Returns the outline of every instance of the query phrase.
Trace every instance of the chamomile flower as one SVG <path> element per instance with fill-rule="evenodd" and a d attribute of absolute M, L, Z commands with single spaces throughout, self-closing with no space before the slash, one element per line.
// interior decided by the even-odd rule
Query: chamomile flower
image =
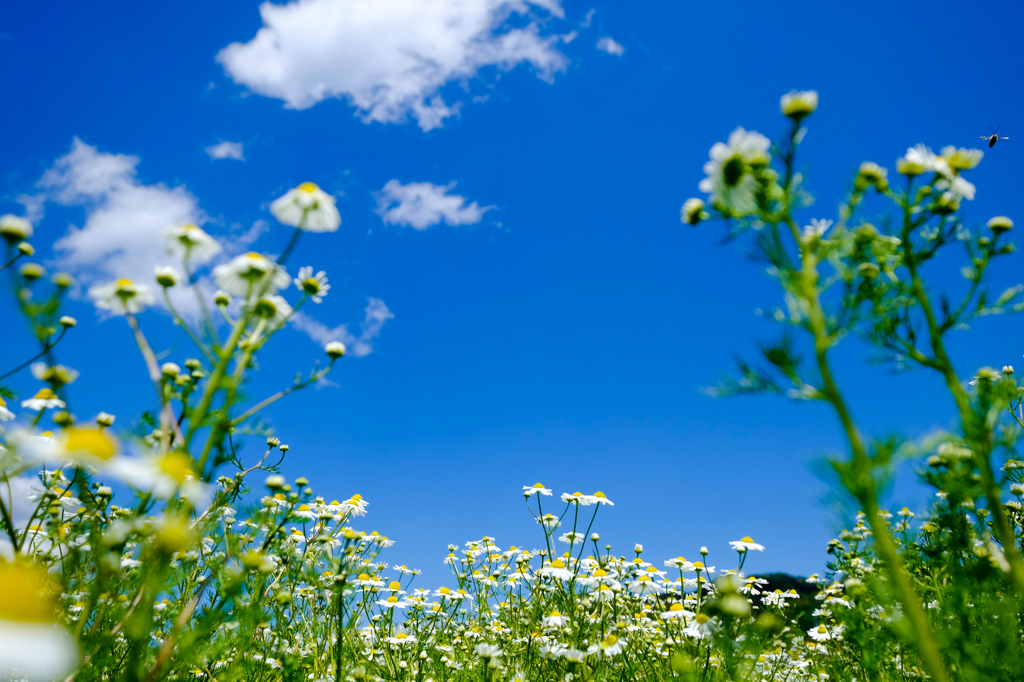
<path fill-rule="evenodd" d="M 190 261 L 200 264 L 208 261 L 221 251 L 221 246 L 213 237 L 194 224 L 185 224 L 175 227 L 170 227 L 164 230 L 163 234 L 166 252 L 183 260 Z"/>
<path fill-rule="evenodd" d="M 417 642 L 417 638 L 404 632 L 400 632 L 395 635 L 396 636 L 385 638 L 385 641 L 391 644 L 401 646 L 407 646 L 415 644 Z"/>
<path fill-rule="evenodd" d="M 561 501 L 568 503 L 574 503 L 586 506 L 591 504 L 589 497 L 580 492 L 576 492 L 571 494 L 567 493 L 563 493 L 561 496 Z"/>
<path fill-rule="evenodd" d="M 138 313 L 154 303 L 154 299 L 147 286 L 134 283 L 131 279 L 122 278 L 110 283 L 93 287 L 89 290 L 89 294 L 98 308 L 110 311 L 118 315 Z"/>
<path fill-rule="evenodd" d="M 681 210 L 681 221 L 686 224 L 693 226 L 698 224 L 709 217 L 708 213 L 705 210 L 705 202 L 698 198 L 691 198 L 683 203 Z"/>
<path fill-rule="evenodd" d="M 746 536 L 737 541 L 729 541 L 732 548 L 738 552 L 745 552 L 749 550 L 764 551 L 764 546 L 759 544 L 755 543 L 751 537 Z"/>
<path fill-rule="evenodd" d="M 477 645 L 473 648 L 475 653 L 482 658 L 487 659 L 497 658 L 503 655 L 502 649 L 495 645 L 482 643 Z"/>
<path fill-rule="evenodd" d="M 41 381 L 45 381 L 55 387 L 59 387 L 74 382 L 78 377 L 80 373 L 76 370 L 60 365 L 49 366 L 44 362 L 36 362 L 31 365 L 31 372 L 34 378 Z"/>
<path fill-rule="evenodd" d="M 798 91 L 794 90 L 780 98 L 780 110 L 784 115 L 797 121 L 814 112 L 818 105 L 818 101 L 819 97 L 817 91 Z"/>
<path fill-rule="evenodd" d="M 169 288 L 177 285 L 182 279 L 180 274 L 174 267 L 168 266 L 156 266 L 154 272 L 155 279 L 160 286 L 164 288 Z"/>
<path fill-rule="evenodd" d="M 957 148 L 951 145 L 944 147 L 941 151 L 941 155 L 951 170 L 955 172 L 972 169 L 978 165 L 984 156 L 984 151 L 976 149 Z"/>
<path fill-rule="evenodd" d="M 617 655 L 623 652 L 627 643 L 626 639 L 614 633 L 610 633 L 597 644 L 588 648 L 588 654 L 593 653 L 597 653 L 600 655 L 610 657 Z"/>
<path fill-rule="evenodd" d="M 553 495 L 551 489 L 546 488 L 539 482 L 531 486 L 523 486 L 524 496 L 528 497 L 539 494 L 549 496 Z"/>
<path fill-rule="evenodd" d="M 218 287 L 230 294 L 247 298 L 253 294 L 272 295 L 280 289 L 286 288 L 291 280 L 283 266 L 279 266 L 262 254 L 250 252 L 233 259 L 227 263 L 216 266 L 213 270 L 213 277 Z"/>
<path fill-rule="evenodd" d="M 311 232 L 332 232 L 338 229 L 341 219 L 333 197 L 322 190 L 314 183 L 306 182 L 291 190 L 271 204 L 270 211 L 281 223 Z"/>
<path fill-rule="evenodd" d="M 552 628 L 561 627 L 567 624 L 570 619 L 556 610 L 546 617 L 542 619 L 543 626 Z"/>
<path fill-rule="evenodd" d="M 661 618 L 665 620 L 674 619 L 684 619 L 693 617 L 694 613 L 686 609 L 682 604 L 677 602 L 672 604 L 669 608 L 669 610 L 661 613 Z"/>
<path fill-rule="evenodd" d="M 731 133 L 727 144 L 719 142 L 712 147 L 709 153 L 710 159 L 703 168 L 707 176 L 699 184 L 700 190 L 710 194 L 712 202 L 723 205 L 736 215 L 746 215 L 756 210 L 755 193 L 758 183 L 751 173 L 753 169 L 767 166 L 771 159 L 769 152 L 770 142 L 766 137 L 754 131 L 747 131 L 739 126 Z"/>
<path fill-rule="evenodd" d="M 391 609 L 396 608 L 401 609 L 405 609 L 409 604 L 398 596 L 394 594 L 386 598 L 375 602 L 378 605 L 386 609 Z"/>
<path fill-rule="evenodd" d="M 4 585 L 5 597 L 0 603 L 0 669 L 6 674 L 21 678 L 46 680 L 62 678 L 76 666 L 78 661 L 78 650 L 73 638 L 55 622 L 54 589 L 45 570 L 22 560 L 11 562 L 0 560 L 0 584 Z"/>
<path fill-rule="evenodd" d="M 651 594 L 659 594 L 663 591 L 662 587 L 652 580 L 652 578 L 646 575 L 641 575 L 629 584 L 629 591 L 636 595 Z"/>
<path fill-rule="evenodd" d="M 592 495 L 588 496 L 588 504 L 594 504 L 614 506 L 614 503 L 608 499 L 606 495 L 602 491 L 597 491 Z"/>
<path fill-rule="evenodd" d="M 313 267 L 306 266 L 299 269 L 298 276 L 293 281 L 297 288 L 310 296 L 315 303 L 320 303 L 331 287 L 328 283 L 328 279 L 326 275 L 325 271 L 320 271 L 313 275 Z"/>
<path fill-rule="evenodd" d="M 573 579 L 573 572 L 567 569 L 564 561 L 556 559 L 540 569 L 539 574 L 543 576 L 550 577 L 566 581 Z"/>
<path fill-rule="evenodd" d="M 843 626 L 839 625 L 830 628 L 825 625 L 819 625 L 818 627 L 808 630 L 807 633 L 815 642 L 822 642 L 830 640 L 839 640 L 841 637 Z"/>
<path fill-rule="evenodd" d="M 291 315 L 293 310 L 286 300 L 281 295 L 271 295 L 260 298 L 256 303 L 254 307 L 254 312 L 256 316 L 267 320 L 267 328 L 272 330 L 275 329 L 285 322 Z"/>
<path fill-rule="evenodd" d="M 0 216 L 0 236 L 10 244 L 14 244 L 30 238 L 34 232 L 31 223 L 24 218 L 10 214 Z"/>
<path fill-rule="evenodd" d="M 35 411 L 40 411 L 45 409 L 62 408 L 66 407 L 65 402 L 59 399 L 50 388 L 39 389 L 33 398 L 22 401 L 21 407 Z"/>
<path fill-rule="evenodd" d="M 9 421 L 14 419 L 15 417 L 14 413 L 7 408 L 7 404 L 1 396 L 0 399 L 0 421 Z"/>

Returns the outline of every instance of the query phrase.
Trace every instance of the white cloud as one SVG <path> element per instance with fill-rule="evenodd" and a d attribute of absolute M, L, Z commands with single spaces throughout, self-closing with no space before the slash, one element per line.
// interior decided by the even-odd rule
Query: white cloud
<path fill-rule="evenodd" d="M 452 226 L 478 223 L 486 211 L 494 207 L 482 207 L 476 202 L 467 205 L 465 197 L 447 194 L 456 186 L 455 181 L 447 185 L 437 185 L 427 182 L 411 182 L 404 185 L 396 179 L 392 179 L 376 194 L 378 205 L 376 211 L 386 224 L 396 224 L 422 230 L 442 222 Z"/>
<path fill-rule="evenodd" d="M 261 95 L 283 100 L 287 108 L 304 109 L 328 98 L 347 98 L 364 122 L 403 123 L 410 114 L 424 131 L 442 126 L 444 119 L 457 113 L 461 103 L 447 104 L 438 92 L 446 83 L 474 78 L 482 67 L 494 66 L 508 71 L 520 63 L 531 63 L 540 78 L 550 81 L 554 73 L 564 70 L 569 60 L 555 48 L 559 36 L 541 34 L 541 21 L 531 15 L 531 5 L 559 18 L 564 16 L 559 0 L 299 0 L 282 5 L 265 2 L 259 7 L 264 26 L 246 43 L 231 43 L 216 56 L 230 77 Z M 518 20 L 519 27 L 506 24 L 513 14 L 528 18 Z"/>
<path fill-rule="evenodd" d="M 123 277 L 154 287 L 154 266 L 173 263 L 165 253 L 161 233 L 166 227 L 187 222 L 201 224 L 206 218 L 195 197 L 184 186 L 170 187 L 160 183 L 150 185 L 139 183 L 135 170 L 141 159 L 134 156 L 102 152 L 75 137 L 70 152 L 57 160 L 44 174 L 37 184 L 46 200 L 69 206 L 85 207 L 85 222 L 82 227 L 70 226 L 67 233 L 54 244 L 57 265 L 75 275 L 83 286 Z M 190 311 L 192 307 L 186 298 L 181 303 Z"/>
<path fill-rule="evenodd" d="M 592 8 L 587 13 L 583 22 L 579 23 L 580 27 L 588 27 L 592 24 L 593 17 L 596 12 L 596 10 Z"/>
<path fill-rule="evenodd" d="M 214 160 L 225 159 L 231 159 L 244 161 L 243 147 L 242 143 L 226 141 L 222 141 L 217 144 L 205 148 L 205 152 Z"/>
<path fill-rule="evenodd" d="M 360 333 L 358 337 L 348 331 L 348 325 L 344 324 L 331 328 L 301 312 L 295 313 L 291 320 L 292 325 L 304 332 L 313 340 L 323 346 L 332 341 L 339 341 L 345 344 L 349 353 L 356 357 L 362 357 L 372 352 L 371 341 L 378 336 L 386 321 L 395 317 L 382 300 L 370 297 L 365 312 L 365 317 L 360 326 Z"/>
<path fill-rule="evenodd" d="M 599 39 L 596 45 L 597 49 L 601 50 L 615 56 L 622 56 L 625 51 L 624 47 L 611 38 L 606 36 Z"/>

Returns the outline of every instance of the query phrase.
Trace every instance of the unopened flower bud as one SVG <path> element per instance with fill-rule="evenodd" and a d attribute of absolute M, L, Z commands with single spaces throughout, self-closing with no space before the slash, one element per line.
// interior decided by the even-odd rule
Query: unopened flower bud
<path fill-rule="evenodd" d="M 698 198 L 691 198 L 684 203 L 681 210 L 681 221 L 685 224 L 693 226 L 697 225 L 701 221 L 709 217 L 705 210 L 705 202 Z"/>
<path fill-rule="evenodd" d="M 591 534 L 590 539 L 595 542 L 597 542 L 600 538 L 599 534 L 595 532 Z"/>
<path fill-rule="evenodd" d="M 71 287 L 74 283 L 74 279 L 67 273 L 55 273 L 51 278 L 52 283 L 59 288 L 66 289 Z"/>
<path fill-rule="evenodd" d="M 267 437 L 266 442 L 267 446 L 272 449 L 280 445 L 280 439 L 275 437 Z"/>
<path fill-rule="evenodd" d="M 280 475 L 275 474 L 267 477 L 265 481 L 265 486 L 271 490 L 280 489 L 285 486 L 285 481 L 284 477 Z"/>
<path fill-rule="evenodd" d="M 193 358 L 185 359 L 184 365 L 187 369 L 192 370 L 196 370 L 201 368 L 202 366 L 201 362 L 197 359 Z"/>
<path fill-rule="evenodd" d="M 26 242 L 20 242 L 17 247 L 18 251 L 25 256 L 31 256 L 35 254 L 35 249 L 30 243 Z"/>
<path fill-rule="evenodd" d="M 155 269 L 155 278 L 158 284 L 164 288 L 169 288 L 174 286 L 180 281 L 181 277 L 174 267 L 167 266 L 157 266 Z"/>
<path fill-rule="evenodd" d="M 873 162 L 863 162 L 860 167 L 858 174 L 856 183 L 858 187 L 862 189 L 871 186 L 875 186 L 879 191 L 883 191 L 888 188 L 887 177 L 887 169 L 884 168 Z"/>
<path fill-rule="evenodd" d="M 638 554 L 638 555 L 642 553 L 643 551 L 643 545 L 641 544 L 635 544 L 634 548 L 634 552 Z"/>
<path fill-rule="evenodd" d="M 11 245 L 31 237 L 33 233 L 33 229 L 31 223 L 27 220 L 21 217 L 10 214 L 0 216 L 0 236 Z"/>
<path fill-rule="evenodd" d="M 52 418 L 55 424 L 65 428 L 72 426 L 75 421 L 74 416 L 65 410 L 62 410 L 55 413 Z"/>
<path fill-rule="evenodd" d="M 59 321 L 62 326 L 66 328 L 70 328 L 77 325 L 77 320 L 70 316 L 64 316 L 60 317 Z"/>
<path fill-rule="evenodd" d="M 165 378 L 171 379 L 175 378 L 181 371 L 180 367 L 176 363 L 169 362 L 162 365 L 161 371 Z"/>
<path fill-rule="evenodd" d="M 101 427 L 108 427 L 112 426 L 115 421 L 116 417 L 115 416 L 105 412 L 100 412 L 97 416 L 95 420 L 97 424 Z"/>
<path fill-rule="evenodd" d="M 346 351 L 345 345 L 343 343 L 336 341 L 331 341 L 325 347 L 325 351 L 330 358 L 335 359 L 343 357 Z"/>
<path fill-rule="evenodd" d="M 700 554 L 703 556 L 708 556 L 709 552 L 706 546 L 702 546 L 700 550 Z"/>
<path fill-rule="evenodd" d="M 45 276 L 46 272 L 44 268 L 40 265 L 35 263 L 26 263 L 19 268 L 19 272 L 24 279 L 29 282 L 33 282 L 41 277 Z"/>
<path fill-rule="evenodd" d="M 796 91 L 794 90 L 780 98 L 780 110 L 786 116 L 796 121 L 798 121 L 815 111 L 818 105 L 818 93 L 815 91 Z"/>
<path fill-rule="evenodd" d="M 290 448 L 290 446 L 286 444 L 283 444 L 279 446 L 279 450 L 282 452 L 287 452 Z"/>
<path fill-rule="evenodd" d="M 214 295 L 214 301 L 216 305 L 221 307 L 230 305 L 231 300 L 230 295 L 226 292 L 222 290 L 218 290 Z"/>
<path fill-rule="evenodd" d="M 997 216 L 990 219 L 987 223 L 987 227 L 994 232 L 998 234 L 1009 230 L 1013 228 L 1013 221 L 1009 218 L 1005 216 Z"/>
<path fill-rule="evenodd" d="M 300 478 L 296 479 L 295 484 L 300 487 L 303 487 L 308 485 L 308 479 L 304 477 L 298 477 Z"/>
<path fill-rule="evenodd" d="M 1009 365 L 1002 367 L 1002 371 L 1003 375 L 1008 376 L 1012 376 L 1014 373 L 1014 368 Z"/>

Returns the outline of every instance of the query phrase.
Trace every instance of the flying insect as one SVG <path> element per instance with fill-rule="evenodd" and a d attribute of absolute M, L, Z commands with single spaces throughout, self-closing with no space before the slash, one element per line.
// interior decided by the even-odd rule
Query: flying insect
<path fill-rule="evenodd" d="M 991 131 L 991 135 L 980 136 L 982 140 L 988 140 L 988 145 L 991 149 L 1000 139 L 1005 140 L 1010 139 L 1005 136 L 999 136 L 998 133 L 1000 126 L 993 130 L 992 128 L 988 127 L 985 129 Z"/>

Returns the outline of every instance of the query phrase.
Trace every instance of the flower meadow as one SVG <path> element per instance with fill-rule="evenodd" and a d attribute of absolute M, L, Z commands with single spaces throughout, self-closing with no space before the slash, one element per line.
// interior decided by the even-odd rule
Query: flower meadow
<path fill-rule="evenodd" d="M 168 260 L 148 283 L 119 279 L 82 292 L 107 314 L 122 317 L 147 366 L 154 402 L 140 414 L 79 419 L 73 412 L 76 371 L 57 362 L 61 341 L 77 331 L 61 304 L 81 291 L 68 274 L 49 275 L 33 258 L 32 224 L 16 215 L 0 218 L 6 253 L 2 267 L 40 353 L 0 375 L 0 586 L 0 677 L 37 680 L 389 680 L 414 682 L 528 680 L 1006 680 L 1024 678 L 1023 462 L 1014 458 L 1024 420 L 1023 393 L 1010 366 L 957 373 L 947 341 L 979 317 L 1020 312 L 1021 285 L 996 294 L 988 289 L 989 270 L 1014 251 L 1007 216 L 970 226 L 961 220 L 961 205 L 975 196 L 967 174 L 983 160 L 980 149 L 910 147 L 890 170 L 867 160 L 856 171 L 845 199 L 832 219 L 806 216 L 812 204 L 796 155 L 819 100 L 815 92 L 792 92 L 780 100 L 787 131 L 779 143 L 740 127 L 711 149 L 699 197 L 684 201 L 680 218 L 690 227 L 721 220 L 728 238 L 747 241 L 782 291 L 782 305 L 767 314 L 783 331 L 709 393 L 725 396 L 760 392 L 828 404 L 846 436 L 847 454 L 830 460 L 835 490 L 859 510 L 849 528 L 828 544 L 819 572 L 797 582 L 746 574 L 748 554 L 771 551 L 748 536 L 732 541 L 730 556 L 648 557 L 641 546 L 617 549 L 601 541 L 599 524 L 615 505 L 604 493 L 558 493 L 539 483 L 524 485 L 524 541 L 517 547 L 487 536 L 438 554 L 452 572 L 447 585 L 422 585 L 416 569 L 387 563 L 388 536 L 362 530 L 370 503 L 352 490 L 320 495 L 308 479 L 286 480 L 278 471 L 290 448 L 263 420 L 264 410 L 323 379 L 345 355 L 344 345 L 331 342 L 313 368 L 276 394 L 252 402 L 244 389 L 261 351 L 304 305 L 317 305 L 330 291 L 327 274 L 287 262 L 299 238 L 328 240 L 342 223 L 333 198 L 311 183 L 299 185 L 269 206 L 292 240 L 278 257 L 252 252 L 225 261 L 217 240 L 195 225 L 169 226 L 164 235 Z M 860 429 L 833 372 L 833 350 L 842 342 L 866 344 L 875 359 L 898 369 L 938 373 L 952 398 L 948 432 L 874 437 Z M 882 492 L 901 466 L 910 466 L 935 496 L 927 514 L 882 509 Z M 142 329 L 158 300 L 194 343 L 182 357 L 161 363 Z M 196 315 L 179 315 L 168 291 L 191 288 L 198 302 Z M 955 262 L 962 285 L 947 293 L 928 279 Z M 241 457 L 241 442 L 260 443 L 260 457 Z"/>

